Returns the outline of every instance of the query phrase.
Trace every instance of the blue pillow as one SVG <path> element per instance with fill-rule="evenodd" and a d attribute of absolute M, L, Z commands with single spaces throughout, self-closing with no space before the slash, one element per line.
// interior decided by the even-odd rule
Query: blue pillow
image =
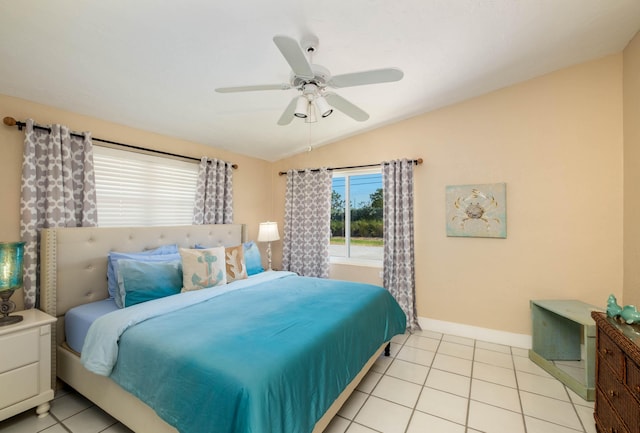
<path fill-rule="evenodd" d="M 108 256 L 107 278 L 108 282 L 108 290 L 110 298 L 117 298 L 118 288 L 118 280 L 116 270 L 117 265 L 116 265 L 118 258 L 136 259 L 140 257 L 145 257 L 151 255 L 155 255 L 178 254 L 178 248 L 177 244 L 171 244 L 167 245 L 164 245 L 157 248 L 138 252 L 130 253 L 110 252 Z"/>
<path fill-rule="evenodd" d="M 247 273 L 248 276 L 254 275 L 264 271 L 264 268 L 262 266 L 262 262 L 260 252 L 257 246 L 254 241 L 250 241 L 243 244 L 243 250 Z"/>
<path fill-rule="evenodd" d="M 141 253 L 145 254 L 157 255 L 170 254 L 174 254 L 179 252 L 178 245 L 176 244 L 166 244 L 168 245 L 163 245 L 156 248 L 142 251 Z"/>
<path fill-rule="evenodd" d="M 126 259 L 121 259 L 118 264 L 118 281 L 123 293 L 123 306 L 128 307 L 140 303 L 176 294 L 180 292 L 182 287 L 182 266 L 180 260 L 165 262 L 152 263 Z"/>

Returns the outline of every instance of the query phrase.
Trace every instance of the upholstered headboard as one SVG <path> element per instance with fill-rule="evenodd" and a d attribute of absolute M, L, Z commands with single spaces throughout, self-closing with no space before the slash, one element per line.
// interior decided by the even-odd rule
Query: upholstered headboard
<path fill-rule="evenodd" d="M 197 243 L 208 246 L 235 246 L 246 240 L 246 226 L 242 224 L 221 224 L 219 225 L 205 225 L 158 227 L 62 228 L 43 229 L 41 235 L 40 303 L 41 309 L 58 319 L 55 333 L 56 337 L 55 341 L 59 344 L 64 340 L 64 314 L 71 308 L 83 304 L 108 298 L 107 279 L 107 256 L 110 251 L 133 252 L 153 248 L 167 244 L 177 244 L 181 247 L 191 248 Z"/>

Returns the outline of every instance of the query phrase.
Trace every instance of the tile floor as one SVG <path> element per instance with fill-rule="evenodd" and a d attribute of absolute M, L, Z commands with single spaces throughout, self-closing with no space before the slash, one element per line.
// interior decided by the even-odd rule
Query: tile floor
<path fill-rule="evenodd" d="M 595 433 L 592 402 L 586 402 L 528 359 L 527 350 L 426 331 L 421 331 L 412 335 L 396 336 L 392 342 L 391 357 L 381 357 L 327 428 L 324 433 L 503 433 Z M 0 423 L 0 431 L 6 433 L 127 433 L 131 431 L 73 391 L 63 391 L 56 394 L 49 417 L 37 419 L 34 409 Z"/>

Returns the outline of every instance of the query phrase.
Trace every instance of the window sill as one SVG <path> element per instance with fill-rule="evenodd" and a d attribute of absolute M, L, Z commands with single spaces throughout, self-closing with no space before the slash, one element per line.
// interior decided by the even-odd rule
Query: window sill
<path fill-rule="evenodd" d="M 334 264 L 355 266 L 368 267 L 382 269 L 383 265 L 382 261 L 378 260 L 373 260 L 359 259 L 340 257 L 330 257 L 330 264 Z"/>

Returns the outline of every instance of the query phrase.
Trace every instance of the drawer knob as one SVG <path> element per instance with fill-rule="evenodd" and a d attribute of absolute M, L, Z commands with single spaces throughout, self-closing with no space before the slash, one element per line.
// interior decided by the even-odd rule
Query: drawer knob
<path fill-rule="evenodd" d="M 605 355 L 609 355 L 613 353 L 612 352 L 610 349 L 604 348 L 603 350 L 603 354 Z"/>
<path fill-rule="evenodd" d="M 609 393 L 610 397 L 615 397 L 617 394 L 615 390 L 610 390 Z"/>

